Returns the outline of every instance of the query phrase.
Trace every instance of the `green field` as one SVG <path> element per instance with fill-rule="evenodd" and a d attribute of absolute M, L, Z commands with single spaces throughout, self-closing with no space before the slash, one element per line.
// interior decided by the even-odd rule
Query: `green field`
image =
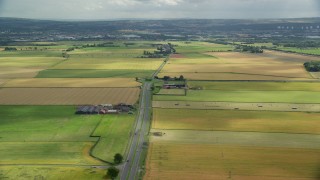
<path fill-rule="evenodd" d="M 90 179 L 91 180 L 102 180 L 106 173 L 105 169 L 92 168 L 86 167 L 67 167 L 69 166 L 63 167 L 64 166 L 58 167 L 52 166 L 48 167 L 44 166 L 2 166 L 0 169 L 0 179 L 16 180 L 21 179 L 36 179 L 34 180 L 43 179 L 69 179 L 86 180 Z"/>
<path fill-rule="evenodd" d="M 74 115 L 75 107 L 71 106 L 0 106 L 1 125 L 0 126 L 0 157 L 2 160 L 0 164 L 60 164 L 90 165 L 105 164 L 101 161 L 97 160 L 90 156 L 91 147 L 99 140 L 99 137 L 92 137 L 92 135 L 107 138 L 107 140 L 102 139 L 94 149 L 96 156 L 105 161 L 113 162 L 112 156 L 116 153 L 124 153 L 129 137 L 129 133 L 131 129 L 135 116 L 122 115 L 116 116 L 100 116 L 96 115 L 90 116 L 86 116 Z M 103 151 L 103 156 L 100 157 L 100 151 Z"/>
<path fill-rule="evenodd" d="M 172 42 L 172 44 L 177 45 L 176 49 L 178 53 L 186 54 L 186 56 L 193 57 L 195 57 L 202 53 L 216 51 L 226 51 L 233 50 L 234 48 L 233 46 L 229 45 L 224 45 L 211 43 L 203 42 Z"/>
<path fill-rule="evenodd" d="M 297 53 L 307 54 L 316 55 L 320 55 L 320 49 L 318 48 L 304 48 L 300 49 L 302 48 L 288 47 L 278 47 L 277 49 L 284 51 L 292 52 Z"/>
<path fill-rule="evenodd" d="M 155 72 L 152 70 L 115 70 L 117 69 L 111 70 L 104 70 L 84 69 L 79 70 L 73 69 L 48 69 L 43 71 L 39 72 L 36 78 L 105 78 L 122 77 L 126 78 L 145 77 L 149 77 Z"/>
<path fill-rule="evenodd" d="M 115 153 L 125 154 L 126 149 L 129 142 L 130 135 L 133 128 L 134 120 L 134 115 L 112 115 L 110 116 L 105 116 L 93 133 L 92 136 L 99 136 L 100 140 L 93 150 L 92 155 L 100 159 L 106 160 L 112 162 Z"/>
<path fill-rule="evenodd" d="M 231 91 L 235 90 L 240 91 L 320 91 L 320 83 L 318 82 L 264 82 L 223 82 L 203 81 L 188 81 L 188 85 L 190 88 L 194 88 L 199 87 L 202 89 L 207 90 L 220 90 Z"/>
<path fill-rule="evenodd" d="M 262 102 L 283 103 L 320 103 L 320 92 L 300 91 L 229 91 L 207 90 L 189 90 L 186 96 L 170 96 L 158 95 L 154 96 L 154 100 L 159 101 L 205 101 L 210 102 L 208 101 L 223 102 L 259 102 L 264 103 Z"/>
<path fill-rule="evenodd" d="M 153 119 L 152 128 L 159 129 L 164 129 L 171 130 L 169 129 L 192 130 L 215 130 L 226 131 L 269 132 L 296 133 L 320 134 L 319 117 L 319 113 L 288 112 L 279 112 L 257 111 L 243 111 L 221 110 L 202 110 L 180 109 L 161 109 L 155 108 L 153 111 Z"/>
<path fill-rule="evenodd" d="M 152 132 L 162 132 L 163 136 L 151 136 L 151 142 L 164 142 L 194 144 L 207 144 L 243 146 L 252 147 L 280 147 L 291 148 L 312 149 L 316 149 L 320 152 L 320 144 L 318 143 L 320 140 L 320 134 L 300 134 L 284 133 L 246 132 L 219 131 L 186 130 L 162 130 L 152 129 Z"/>
<path fill-rule="evenodd" d="M 112 69 L 125 70 L 156 70 L 162 63 L 164 59 L 158 58 L 159 59 L 143 58 L 73 58 L 71 55 L 71 58 L 53 67 L 52 69 L 107 69 L 114 70 Z"/>

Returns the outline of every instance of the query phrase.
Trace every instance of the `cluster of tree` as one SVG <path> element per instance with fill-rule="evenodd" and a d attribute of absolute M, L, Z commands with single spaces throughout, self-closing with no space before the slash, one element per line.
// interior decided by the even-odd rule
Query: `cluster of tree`
<path fill-rule="evenodd" d="M 143 53 L 143 57 L 142 55 L 141 58 L 162 58 L 169 55 L 169 54 L 176 53 L 175 45 L 174 45 L 170 43 L 166 44 L 154 44 L 151 46 L 155 47 L 156 45 L 157 49 L 157 50 L 153 52 L 146 51 L 146 49 Z"/>
<path fill-rule="evenodd" d="M 94 44 L 96 43 L 92 44 L 87 44 L 82 46 L 83 48 L 94 47 L 121 47 L 118 45 L 116 45 L 112 42 L 104 42 L 106 43 Z"/>
<path fill-rule="evenodd" d="M 142 55 L 141 58 L 162 58 L 165 56 L 157 51 L 152 52 L 154 53 L 145 50 L 143 53 L 143 57 Z"/>
<path fill-rule="evenodd" d="M 73 51 L 77 48 L 73 47 L 68 48 L 66 51 L 69 52 Z"/>
<path fill-rule="evenodd" d="M 228 42 L 223 39 L 218 39 L 216 40 L 210 40 L 206 41 L 206 42 L 218 44 L 227 45 L 230 43 Z"/>
<path fill-rule="evenodd" d="M 127 42 L 123 44 L 127 47 L 131 45 L 131 46 L 136 44 L 137 43 Z"/>
<path fill-rule="evenodd" d="M 183 75 L 178 76 L 180 77 L 175 77 L 165 76 L 162 78 L 163 80 L 168 81 L 185 81 L 186 80 Z M 156 79 L 162 79 L 160 78 L 157 76 L 155 78 Z"/>
<path fill-rule="evenodd" d="M 320 47 L 320 42 L 310 41 L 307 41 L 303 42 L 299 42 L 291 43 L 287 43 L 283 44 L 284 47 L 288 47 L 303 48 L 310 48 L 308 47 L 315 48 Z"/>
<path fill-rule="evenodd" d="M 62 53 L 62 57 L 68 59 L 70 56 L 68 53 L 64 52 Z"/>
<path fill-rule="evenodd" d="M 262 48 L 261 47 L 253 46 L 242 45 L 238 45 L 237 47 L 236 45 L 236 51 L 246 52 L 255 53 L 262 53 L 264 52 Z"/>
<path fill-rule="evenodd" d="M 109 167 L 106 176 L 107 174 L 107 178 L 111 178 L 112 180 L 116 178 L 119 174 L 120 170 L 113 166 L 112 166 L 110 167 Z"/>
<path fill-rule="evenodd" d="M 110 167 L 109 167 L 106 175 L 108 179 L 109 178 L 113 179 L 117 178 L 117 175 L 118 177 L 120 171 L 119 170 L 119 169 L 113 166 L 112 166 Z M 114 164 L 117 165 L 121 164 L 123 161 L 123 157 L 120 153 L 116 153 L 118 154 L 115 154 L 114 159 Z"/>
<path fill-rule="evenodd" d="M 5 47 L 4 51 L 17 51 L 17 48 L 13 47 Z"/>
<path fill-rule="evenodd" d="M 312 72 L 320 72 L 320 61 L 310 61 L 312 62 L 308 62 L 304 63 L 304 66 L 307 71 Z"/>

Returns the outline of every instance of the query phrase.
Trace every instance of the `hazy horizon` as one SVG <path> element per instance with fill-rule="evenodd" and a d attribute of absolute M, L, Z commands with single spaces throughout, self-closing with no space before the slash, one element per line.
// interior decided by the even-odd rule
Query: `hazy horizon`
<path fill-rule="evenodd" d="M 26 18 L 29 19 L 55 20 L 102 20 L 147 19 L 151 20 L 156 19 L 273 19 L 296 18 L 305 18 L 320 17 L 320 2 L 316 0 L 243 0 L 151 0 L 77 0 L 70 0 L 58 1 L 48 0 L 44 1 L 38 0 L 0 0 L 0 17 Z"/>

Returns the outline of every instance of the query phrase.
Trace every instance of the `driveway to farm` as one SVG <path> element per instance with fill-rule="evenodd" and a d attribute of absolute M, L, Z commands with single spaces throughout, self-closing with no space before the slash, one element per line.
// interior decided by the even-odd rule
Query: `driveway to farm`
<path fill-rule="evenodd" d="M 145 82 L 143 86 L 142 91 L 140 102 L 140 108 L 136 126 L 131 143 L 129 149 L 127 158 L 125 163 L 122 168 L 120 178 L 122 180 L 135 180 L 138 175 L 139 171 L 141 154 L 143 150 L 143 148 L 145 141 L 145 136 L 148 134 L 150 122 L 151 122 L 150 118 L 151 106 L 151 99 L 152 95 L 151 92 L 151 88 L 152 82 Z M 153 80 L 166 64 L 169 59 L 169 56 L 157 70 L 152 76 Z"/>

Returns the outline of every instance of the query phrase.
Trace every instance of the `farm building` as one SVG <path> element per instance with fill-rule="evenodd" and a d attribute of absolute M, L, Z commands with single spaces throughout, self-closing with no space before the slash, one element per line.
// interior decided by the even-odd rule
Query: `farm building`
<path fill-rule="evenodd" d="M 114 105 L 114 109 L 115 109 L 121 112 L 129 112 L 133 110 L 135 108 L 131 105 L 129 105 L 122 103 L 119 104 L 115 106 Z"/>
<path fill-rule="evenodd" d="M 76 114 L 82 115 L 87 114 L 85 115 L 94 114 L 118 114 L 122 112 L 127 113 L 133 110 L 134 108 L 133 106 L 124 104 L 125 103 L 122 103 L 114 106 L 110 104 L 103 104 L 95 106 L 93 105 L 78 106 L 76 112 Z"/>
<path fill-rule="evenodd" d="M 186 88 L 186 85 L 184 84 L 179 84 L 171 83 L 169 84 L 165 84 L 163 85 L 163 89 L 179 89 Z"/>

